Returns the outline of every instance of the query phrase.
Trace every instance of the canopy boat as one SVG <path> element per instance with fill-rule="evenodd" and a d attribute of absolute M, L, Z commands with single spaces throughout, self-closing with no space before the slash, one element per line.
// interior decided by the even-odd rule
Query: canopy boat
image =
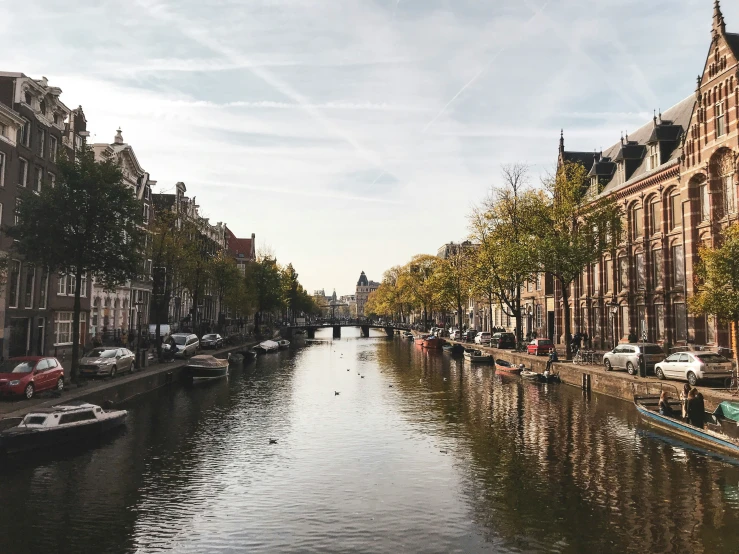
<path fill-rule="evenodd" d="M 429 335 L 423 339 L 422 347 L 429 349 L 441 349 L 444 341 L 440 339 L 434 335 Z"/>
<path fill-rule="evenodd" d="M 479 350 L 466 350 L 464 353 L 464 359 L 473 363 L 493 363 L 494 359 L 492 355 L 486 354 Z"/>
<path fill-rule="evenodd" d="M 282 339 L 284 340 L 278 340 L 278 348 L 281 349 L 287 349 L 290 345 L 290 341 Z"/>
<path fill-rule="evenodd" d="M 679 417 L 681 413 L 681 406 L 677 389 L 671 385 L 659 383 L 634 383 L 632 387 L 634 395 L 634 403 L 643 420 L 650 425 L 683 440 L 703 447 L 739 458 L 739 403 L 726 401 L 721 403 L 713 413 L 705 412 L 705 428 L 700 428 L 684 421 Z M 672 417 L 660 414 L 659 409 L 660 394 L 665 389 L 669 395 L 669 405 L 678 417 Z"/>
<path fill-rule="evenodd" d="M 259 355 L 277 351 L 279 349 L 279 345 L 276 341 L 268 340 L 260 343 L 253 348 Z"/>
<path fill-rule="evenodd" d="M 456 355 L 464 353 L 464 348 L 462 345 L 458 344 L 445 343 L 442 347 L 442 351 Z"/>
<path fill-rule="evenodd" d="M 22 418 L 13 418 L 0 421 L 0 453 L 12 453 L 48 447 L 80 440 L 97 438 L 124 424 L 127 417 L 127 410 L 105 410 L 99 406 L 83 402 L 70 402 L 48 408 L 38 408 L 28 413 Z"/>
<path fill-rule="evenodd" d="M 520 367 L 518 367 L 507 361 L 502 359 L 496 359 L 495 362 L 495 366 L 496 372 L 511 374 L 519 374 L 521 371 Z"/>
<path fill-rule="evenodd" d="M 228 376 L 229 363 L 229 359 L 219 359 L 209 355 L 198 355 L 190 358 L 185 368 L 185 374 L 194 381 L 204 381 L 222 378 Z"/>

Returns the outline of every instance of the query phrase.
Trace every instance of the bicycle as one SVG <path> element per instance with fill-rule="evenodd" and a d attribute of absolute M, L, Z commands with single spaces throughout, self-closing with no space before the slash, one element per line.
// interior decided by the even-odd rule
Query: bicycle
<path fill-rule="evenodd" d="M 731 376 L 725 380 L 725 388 L 732 393 L 733 397 L 739 395 L 739 377 L 736 366 L 733 366 L 732 369 Z"/>
<path fill-rule="evenodd" d="M 572 363 L 576 365 L 585 364 L 586 364 L 587 361 L 584 354 L 583 354 L 582 350 L 578 350 L 573 357 Z"/>

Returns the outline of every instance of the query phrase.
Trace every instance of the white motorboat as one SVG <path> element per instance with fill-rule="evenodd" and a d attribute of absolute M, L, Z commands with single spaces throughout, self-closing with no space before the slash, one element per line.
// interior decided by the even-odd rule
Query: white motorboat
<path fill-rule="evenodd" d="M 105 410 L 99 406 L 83 402 L 71 402 L 47 408 L 38 408 L 30 412 L 23 417 L 10 420 L 0 420 L 0 427 L 4 427 L 0 432 L 0 453 L 12 453 L 42 448 L 84 439 L 96 438 L 124 424 L 127 417 L 127 410 Z M 4 426 L 19 421 L 16 425 Z"/>
<path fill-rule="evenodd" d="M 464 353 L 464 359 L 474 363 L 493 363 L 494 360 L 492 355 L 486 354 L 479 350 L 466 350 Z"/>
<path fill-rule="evenodd" d="M 290 341 L 282 339 L 284 340 L 278 340 L 279 349 L 285 349 L 289 348 L 290 344 Z"/>
<path fill-rule="evenodd" d="M 272 352 L 276 352 L 279 348 L 279 343 L 271 340 L 267 340 L 262 342 L 253 349 L 259 354 L 263 354 Z"/>
<path fill-rule="evenodd" d="M 212 380 L 222 378 L 228 376 L 229 363 L 229 359 L 219 359 L 209 355 L 198 355 L 190 358 L 185 368 L 185 374 L 194 382 Z"/>

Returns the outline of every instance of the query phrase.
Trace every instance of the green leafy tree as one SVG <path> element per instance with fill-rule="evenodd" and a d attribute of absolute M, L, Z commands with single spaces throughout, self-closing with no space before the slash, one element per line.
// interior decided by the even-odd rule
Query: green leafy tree
<path fill-rule="evenodd" d="M 463 302 L 468 299 L 472 291 L 472 283 L 473 265 L 476 246 L 468 241 L 450 247 L 446 259 L 441 259 L 436 269 L 435 280 L 437 284 L 442 304 L 450 307 L 456 312 L 457 326 L 461 329 L 463 320 Z"/>
<path fill-rule="evenodd" d="M 215 257 L 211 259 L 209 266 L 210 278 L 217 299 L 220 312 L 218 319 L 218 332 L 223 333 L 223 322 L 225 318 L 225 313 L 230 309 L 238 311 L 243 298 L 243 290 L 244 284 L 242 275 L 234 259 L 224 251 L 220 251 Z"/>
<path fill-rule="evenodd" d="M 588 191 L 587 170 L 579 163 L 565 162 L 552 177 L 546 179 L 544 183 L 549 194 L 547 201 L 531 207 L 531 216 L 536 222 L 534 233 L 537 238 L 537 254 L 541 268 L 552 275 L 559 283 L 563 301 L 565 345 L 567 359 L 571 358 L 571 313 L 569 307 L 571 285 L 588 265 L 597 262 L 607 250 L 611 250 L 620 234 L 620 210 L 613 196 L 592 196 Z"/>
<path fill-rule="evenodd" d="M 439 290 L 435 278 L 441 261 L 437 256 L 423 255 L 415 255 L 398 276 L 398 285 L 403 291 L 403 298 L 414 307 L 421 310 L 423 314 L 423 323 L 424 329 L 428 329 L 428 317 L 438 300 Z"/>
<path fill-rule="evenodd" d="M 80 318 L 81 305 L 80 289 L 83 276 L 96 279 L 108 288 L 114 288 L 135 277 L 142 268 L 142 250 L 144 246 L 144 232 L 141 226 L 142 210 L 131 189 L 123 182 L 121 169 L 112 158 L 96 161 L 92 149 L 84 146 L 73 159 L 63 156 L 59 159 L 56 186 L 45 185 L 39 193 L 19 188 L 20 202 L 17 208 L 18 224 L 8 232 L 16 241 L 14 249 L 28 261 L 51 271 L 73 276 L 75 284 L 72 339 L 72 379 L 76 381 L 78 376 Z"/>
<path fill-rule="evenodd" d="M 283 306 L 282 272 L 275 258 L 268 256 L 262 256 L 257 260 L 247 265 L 245 275 L 245 286 L 250 304 L 254 306 L 255 312 L 254 322 L 255 326 L 255 333 L 259 334 L 264 320 Z"/>
<path fill-rule="evenodd" d="M 699 261 L 695 267 L 695 294 L 689 300 L 690 309 L 698 314 L 715 315 L 721 321 L 731 324 L 735 360 L 739 363 L 739 351 L 737 339 L 739 320 L 739 224 L 735 224 L 723 230 L 720 247 L 714 248 L 702 247 L 699 251 Z"/>

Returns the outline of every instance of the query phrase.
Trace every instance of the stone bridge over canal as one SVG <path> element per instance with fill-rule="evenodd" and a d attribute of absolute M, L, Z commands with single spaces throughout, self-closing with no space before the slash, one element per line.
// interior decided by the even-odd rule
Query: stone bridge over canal
<path fill-rule="evenodd" d="M 333 338 L 341 338 L 341 329 L 348 327 L 360 328 L 363 337 L 369 337 L 370 329 L 384 330 L 388 337 L 392 337 L 396 332 L 400 333 L 409 329 L 407 326 L 391 324 L 370 323 L 362 322 L 348 322 L 344 323 L 320 323 L 300 325 L 288 326 L 281 327 L 280 332 L 282 336 L 289 339 L 293 337 L 294 333 L 299 330 L 303 331 L 307 334 L 308 338 L 315 338 L 315 332 L 320 329 L 333 328 Z"/>

